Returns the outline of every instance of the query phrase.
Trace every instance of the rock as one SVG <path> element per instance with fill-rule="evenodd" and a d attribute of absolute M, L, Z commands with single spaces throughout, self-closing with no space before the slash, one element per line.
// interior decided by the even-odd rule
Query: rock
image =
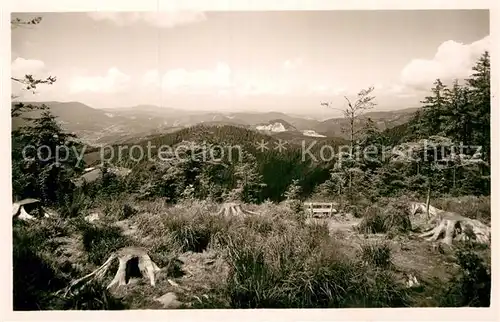
<path fill-rule="evenodd" d="M 406 284 L 408 288 L 417 287 L 420 285 L 419 281 L 417 279 L 414 274 L 410 274 L 406 277 L 408 278 Z"/>
<path fill-rule="evenodd" d="M 181 302 L 177 300 L 177 297 L 175 293 L 171 292 L 169 292 L 160 297 L 156 298 L 155 300 L 163 304 L 163 308 L 173 309 L 178 308 L 183 304 Z"/>
<path fill-rule="evenodd" d="M 95 221 L 99 220 L 99 214 L 97 213 L 93 213 L 85 217 L 85 220 L 91 223 Z"/>

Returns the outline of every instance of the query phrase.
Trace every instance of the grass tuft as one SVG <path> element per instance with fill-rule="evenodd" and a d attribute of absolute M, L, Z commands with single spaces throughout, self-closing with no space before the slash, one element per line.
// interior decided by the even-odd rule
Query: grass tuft
<path fill-rule="evenodd" d="M 402 203 L 394 202 L 383 207 L 376 205 L 371 206 L 367 208 L 363 217 L 357 229 L 362 233 L 372 234 L 381 233 L 405 233 L 410 231 L 412 227 L 406 208 Z"/>
<path fill-rule="evenodd" d="M 367 244 L 363 245 L 361 249 L 361 258 L 363 261 L 380 268 L 384 269 L 388 269 L 391 265 L 391 250 L 390 246 L 386 243 L 382 242 L 383 243 Z"/>
<path fill-rule="evenodd" d="M 87 254 L 88 261 L 96 265 L 100 265 L 115 251 L 123 247 L 129 246 L 130 242 L 126 237 L 122 235 L 120 228 L 107 225 L 95 225 L 88 223 L 82 221 L 79 225 L 79 230 L 81 231 L 83 246 Z"/>

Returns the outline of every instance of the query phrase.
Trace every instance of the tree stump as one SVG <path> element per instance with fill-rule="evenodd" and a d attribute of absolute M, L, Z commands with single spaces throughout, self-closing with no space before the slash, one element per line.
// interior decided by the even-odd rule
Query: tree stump
<path fill-rule="evenodd" d="M 101 280 L 106 274 L 112 262 L 116 259 L 120 262 L 116 273 L 112 281 L 108 284 L 107 289 L 108 289 L 115 285 L 122 286 L 127 285 L 130 278 L 135 273 L 136 277 L 140 272 L 139 276 L 148 277 L 151 286 L 155 287 L 155 273 L 161 270 L 150 258 L 145 249 L 138 247 L 126 247 L 116 251 L 97 269 L 85 276 L 72 282 L 65 290 L 64 297 L 74 288 L 79 285 L 82 287 L 93 280 Z"/>
<path fill-rule="evenodd" d="M 420 235 L 420 237 L 429 237 L 425 240 L 432 241 L 438 241 L 441 237 L 444 244 L 451 245 L 454 240 L 474 240 L 479 243 L 490 244 L 491 228 L 477 220 L 464 217 L 454 213 L 446 213 L 448 214 L 455 215 L 450 217 L 444 217 L 437 221 L 437 225 L 430 230 Z"/>
<path fill-rule="evenodd" d="M 230 202 L 228 203 L 224 203 L 217 214 L 219 215 L 230 216 L 237 216 L 254 215 L 258 215 L 258 213 L 243 209 L 241 204 L 239 203 L 234 202 Z"/>
<path fill-rule="evenodd" d="M 457 240 L 473 240 L 480 243 L 490 244 L 491 228 L 478 220 L 465 217 L 457 213 L 453 212 L 444 211 L 429 205 L 429 212 L 431 216 L 427 223 L 434 226 L 429 229 L 418 237 L 425 238 L 429 241 L 435 241 L 442 240 L 443 243 L 450 245 Z M 412 203 L 410 207 L 412 218 L 418 213 L 424 212 L 426 207 L 424 203 Z"/>
<path fill-rule="evenodd" d="M 22 220 L 26 221 L 35 220 L 42 217 L 49 218 L 49 213 L 42 205 L 41 201 L 37 199 L 30 198 L 17 201 L 12 204 L 12 214 L 13 218 Z"/>

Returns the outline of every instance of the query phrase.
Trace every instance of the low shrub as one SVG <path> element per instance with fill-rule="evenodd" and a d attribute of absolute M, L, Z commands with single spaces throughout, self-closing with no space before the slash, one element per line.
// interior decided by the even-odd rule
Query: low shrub
<path fill-rule="evenodd" d="M 40 220 L 36 223 L 19 221 L 15 221 L 13 225 L 13 230 L 14 236 L 20 236 L 26 245 L 35 247 L 37 252 L 45 251 L 52 252 L 59 246 L 60 242 L 59 238 L 69 236 L 74 229 L 68 221 L 60 218 L 51 218 Z"/>
<path fill-rule="evenodd" d="M 213 240 L 224 231 L 228 230 L 231 224 L 231 220 L 220 215 L 215 215 L 211 205 L 197 208 L 186 208 L 182 206 L 172 208 L 160 214 L 151 214 L 147 213 L 139 215 L 136 221 L 140 232 L 144 237 L 149 236 L 160 247 L 169 247 L 175 245 L 179 246 L 181 252 L 191 251 L 196 252 L 203 252 Z"/>
<path fill-rule="evenodd" d="M 54 241 L 59 237 L 64 237 L 72 231 L 64 221 L 56 219 L 52 220 L 42 220 L 35 225 L 23 223 L 15 224 L 13 234 L 13 310 L 66 310 L 70 309 L 87 310 L 98 310 L 121 309 L 126 308 L 119 300 L 114 298 L 100 285 L 96 284 L 86 287 L 79 292 L 64 298 L 58 292 L 69 284 L 72 276 L 77 274 L 72 268 L 61 267 L 58 261 L 55 250 L 59 245 Z"/>
<path fill-rule="evenodd" d="M 383 215 L 381 210 L 376 206 L 371 206 L 367 208 L 363 217 L 357 228 L 360 232 L 369 234 L 370 233 L 382 233 L 387 232 L 385 224 L 385 218 Z"/>
<path fill-rule="evenodd" d="M 450 285 L 440 297 L 440 306 L 449 307 L 461 307 L 465 306 L 476 307 L 490 307 L 491 285 L 491 269 L 489 264 L 484 262 L 474 251 L 473 246 L 465 244 L 456 251 L 456 260 L 460 268 L 459 274 L 451 279 Z"/>
<path fill-rule="evenodd" d="M 179 216 L 172 218 L 167 222 L 167 228 L 172 232 L 175 239 L 182 245 L 183 251 L 201 252 L 207 248 L 212 236 L 213 231 L 211 226 L 204 223 L 199 223 L 195 224 L 189 221 L 185 218 Z"/>
<path fill-rule="evenodd" d="M 59 208 L 58 211 L 63 218 L 74 218 L 85 212 L 85 210 L 91 207 L 92 203 L 92 199 L 87 195 L 81 190 L 76 190 L 70 195 L 66 195 Z"/>
<path fill-rule="evenodd" d="M 83 287 L 82 289 L 77 292 L 70 294 L 66 298 L 59 297 L 55 300 L 53 309 L 62 310 L 123 310 L 128 308 L 126 304 L 119 299 L 111 295 L 104 285 L 96 281 L 92 281 Z"/>
<path fill-rule="evenodd" d="M 377 205 L 374 205 L 367 208 L 363 217 L 357 229 L 362 233 L 404 233 L 411 230 L 411 222 L 408 216 L 406 208 L 402 203 L 388 203 L 388 205 L 381 207 Z"/>
<path fill-rule="evenodd" d="M 455 212 L 470 218 L 479 220 L 488 223 L 491 221 L 491 198 L 488 196 L 482 196 L 478 197 L 474 196 L 462 196 L 464 197 L 452 198 L 439 198 L 432 202 L 433 206 L 443 210 Z"/>
<path fill-rule="evenodd" d="M 53 293 L 66 286 L 66 282 L 49 263 L 37 254 L 39 250 L 36 243 L 33 243 L 29 235 L 24 235 L 22 231 L 14 231 L 13 248 L 13 310 L 37 310 L 51 308 L 54 298 Z"/>

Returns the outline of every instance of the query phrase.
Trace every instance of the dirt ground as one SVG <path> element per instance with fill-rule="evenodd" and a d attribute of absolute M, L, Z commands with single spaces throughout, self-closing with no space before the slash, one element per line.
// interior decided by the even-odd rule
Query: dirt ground
<path fill-rule="evenodd" d="M 409 274 L 414 275 L 419 282 L 430 282 L 434 279 L 447 280 L 457 271 L 458 265 L 453 262 L 453 250 L 449 247 L 438 242 L 430 242 L 418 237 L 418 233 L 411 232 L 404 235 L 398 235 L 390 238 L 385 234 L 360 234 L 355 229 L 362 219 L 356 218 L 349 214 L 339 214 L 326 219 L 313 218 L 306 220 L 309 224 L 313 222 L 321 223 L 325 222 L 328 226 L 331 235 L 336 236 L 345 248 L 346 252 L 352 256 L 359 256 L 359 251 L 362 245 L 379 243 L 383 242 L 389 245 L 391 249 L 392 261 L 396 272 L 400 272 L 405 276 Z"/>

